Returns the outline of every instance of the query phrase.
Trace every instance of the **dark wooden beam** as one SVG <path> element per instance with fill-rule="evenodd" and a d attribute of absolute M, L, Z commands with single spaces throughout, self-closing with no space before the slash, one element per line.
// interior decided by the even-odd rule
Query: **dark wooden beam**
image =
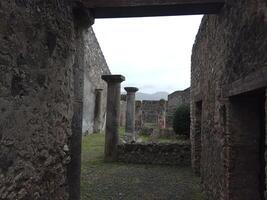
<path fill-rule="evenodd" d="M 136 17 L 159 16 L 166 16 L 183 15 L 206 14 L 214 14 L 218 13 L 224 4 L 225 0 L 77 0 L 86 8 L 90 9 L 94 12 L 95 18 L 107 18 L 130 17 Z"/>

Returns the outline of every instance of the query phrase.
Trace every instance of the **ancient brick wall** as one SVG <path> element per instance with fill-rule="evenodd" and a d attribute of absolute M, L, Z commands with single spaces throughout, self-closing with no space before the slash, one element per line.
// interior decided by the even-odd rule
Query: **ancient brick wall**
<path fill-rule="evenodd" d="M 120 162 L 140 164 L 154 164 L 171 165 L 186 166 L 190 166 L 190 144 L 186 143 L 182 144 L 123 144 L 118 146 L 117 160 Z"/>
<path fill-rule="evenodd" d="M 110 74 L 110 71 L 108 67 L 105 59 L 98 42 L 93 30 L 93 28 L 89 28 L 84 34 L 85 51 L 86 51 L 85 55 L 84 84 L 84 96 L 83 119 L 83 133 L 92 133 L 94 130 L 94 125 L 97 123 L 95 117 L 96 93 L 95 89 L 103 89 L 102 93 L 101 104 L 101 111 L 97 111 L 101 113 L 101 117 L 100 126 L 103 131 L 104 128 L 106 111 L 106 107 L 107 87 L 105 82 L 101 79 L 101 75 L 106 74 Z"/>
<path fill-rule="evenodd" d="M 176 91 L 169 95 L 168 96 L 167 110 L 166 121 L 166 126 L 168 127 L 172 127 L 174 113 L 177 108 L 182 105 L 190 105 L 190 88 L 188 88 L 182 91 Z"/>
<path fill-rule="evenodd" d="M 200 172 L 203 182 L 203 187 L 209 200 L 220 199 L 228 200 L 239 199 L 260 199 L 259 188 L 253 188 L 252 184 L 258 182 L 258 176 L 253 175 L 258 164 L 253 164 L 252 160 L 258 157 L 258 153 L 251 148 L 250 136 L 257 133 L 251 132 L 255 120 L 247 121 L 246 116 L 254 116 L 256 107 L 250 107 L 247 110 L 240 105 L 245 105 L 244 100 L 231 100 L 230 96 L 233 95 L 259 90 L 267 86 L 266 81 L 267 51 L 267 4 L 265 0 L 244 0 L 240 1 L 228 0 L 223 8 L 218 15 L 214 15 L 204 16 L 193 50 L 192 59 L 191 94 L 191 131 L 192 161 L 193 167 L 197 172 L 200 165 Z M 241 128 L 240 124 L 248 124 L 246 131 L 240 132 Z M 256 93 L 252 92 L 252 96 L 261 99 L 261 93 Z M 250 102 L 246 98 L 245 102 Z M 252 105 L 256 104 L 252 100 Z M 254 146 L 258 145 L 257 141 Z M 237 101 L 244 102 L 242 104 Z M 263 168 L 266 166 L 259 166 Z"/>

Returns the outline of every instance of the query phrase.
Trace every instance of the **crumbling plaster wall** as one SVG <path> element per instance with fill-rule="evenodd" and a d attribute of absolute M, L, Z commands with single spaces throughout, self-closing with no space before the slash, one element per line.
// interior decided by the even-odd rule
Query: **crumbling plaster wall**
<path fill-rule="evenodd" d="M 233 181 L 233 174 L 229 173 L 233 165 L 231 165 L 235 159 L 235 154 L 231 149 L 233 133 L 231 130 L 227 130 L 227 123 L 232 120 L 228 118 L 229 108 L 229 101 L 225 93 L 230 89 L 229 85 L 235 81 L 242 80 L 251 74 L 262 70 L 266 70 L 267 62 L 267 2 L 264 0 L 245 0 L 239 1 L 231 0 L 227 0 L 225 5 L 218 15 L 214 15 L 204 16 L 193 50 L 192 59 L 191 98 L 191 129 L 192 161 L 193 167 L 197 167 L 195 161 L 196 156 L 199 152 L 195 152 L 196 138 L 199 133 L 196 129 L 197 124 L 196 113 L 196 106 L 197 102 L 202 102 L 202 118 L 201 139 L 202 143 L 201 162 L 201 174 L 204 190 L 210 200 L 219 199 L 229 200 L 230 199 L 241 199 L 237 196 L 231 196 L 231 186 L 238 187 Z"/>
<path fill-rule="evenodd" d="M 106 83 L 101 79 L 101 75 L 110 74 L 110 71 L 107 64 L 98 42 L 93 30 L 93 28 L 89 28 L 85 33 L 85 52 L 86 50 L 84 77 L 84 97 L 83 120 L 83 133 L 93 133 L 95 122 L 95 118 L 94 114 L 95 108 L 95 89 L 103 89 L 102 94 L 101 109 L 102 107 L 101 114 L 101 124 L 100 126 L 102 131 L 104 129 L 106 110 L 106 106 L 107 88 Z"/>
<path fill-rule="evenodd" d="M 84 32 L 89 26 L 88 21 L 81 20 L 77 25 L 76 17 L 87 16 L 87 13 L 79 12 L 78 16 L 74 17 L 72 1 L 58 0 L 35 1 L 29 0 L 0 1 L 0 41 L 1 45 L 0 56 L 0 199 L 6 200 L 23 199 L 56 199 L 78 199 L 79 189 L 79 170 L 73 173 L 72 169 L 79 168 L 79 156 L 73 157 L 75 154 L 79 155 L 80 139 L 82 130 L 83 84 L 85 60 Z M 77 185 L 74 192 L 73 186 Z"/>

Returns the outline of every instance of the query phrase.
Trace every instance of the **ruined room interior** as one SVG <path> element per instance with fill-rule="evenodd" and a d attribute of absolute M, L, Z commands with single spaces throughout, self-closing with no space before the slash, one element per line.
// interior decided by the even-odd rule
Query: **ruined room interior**
<path fill-rule="evenodd" d="M 267 4 L 266 0 L 149 0 L 43 0 L 2 0 L 0 4 L 0 131 L 0 200 L 22 199 L 73 200 L 80 200 L 81 146 L 83 128 L 83 106 L 96 105 L 89 112 L 96 116 L 88 115 L 92 123 L 85 125 L 93 130 L 108 129 L 117 130 L 118 120 L 101 121 L 104 117 L 101 109 L 107 109 L 107 119 L 119 118 L 119 112 L 109 105 L 119 106 L 120 94 L 117 86 L 109 89 L 105 82 L 111 85 L 118 84 L 124 80 L 123 76 L 110 76 L 110 72 L 101 54 L 97 50 L 94 33 L 91 28 L 97 18 L 143 17 L 204 14 L 192 51 L 190 102 L 191 124 L 190 130 L 191 150 L 191 166 L 196 176 L 200 176 L 202 190 L 208 200 L 267 200 L 266 185 L 266 155 L 267 67 Z M 103 80 L 95 78 L 104 74 L 93 73 L 94 69 L 87 71 L 87 65 L 95 65 L 105 73 Z M 111 91 L 112 97 L 99 104 L 100 93 L 108 96 L 107 91 Z M 117 148 L 112 138 L 111 143 L 111 157 L 116 154 Z M 84 83 L 90 85 L 90 89 L 84 87 Z M 96 60 L 89 60 L 92 56 Z M 85 100 L 84 95 L 90 99 Z"/>

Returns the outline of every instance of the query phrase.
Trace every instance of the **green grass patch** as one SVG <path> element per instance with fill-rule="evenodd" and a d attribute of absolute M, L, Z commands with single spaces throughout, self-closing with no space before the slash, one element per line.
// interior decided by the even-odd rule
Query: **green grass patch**
<path fill-rule="evenodd" d="M 102 134 L 94 134 L 88 135 L 83 137 L 82 144 L 82 161 L 83 165 L 82 166 L 83 168 L 86 167 L 91 164 L 96 164 L 100 162 L 103 162 L 104 154 L 104 149 L 105 139 L 104 134 L 100 133 Z"/>
<path fill-rule="evenodd" d="M 104 162 L 104 143 L 105 139 L 104 134 L 91 134 L 93 135 L 84 136 L 82 142 L 82 165 L 81 188 L 81 200 L 106 200 L 115 199 L 134 200 L 138 199 L 147 200 L 157 200 L 155 199 L 166 200 L 172 199 L 181 200 L 204 200 L 203 196 L 200 191 L 200 182 L 199 178 L 194 176 L 190 167 L 165 166 L 151 165 L 135 165 L 119 163 L 108 163 Z M 124 134 L 122 129 L 120 135 Z"/>

